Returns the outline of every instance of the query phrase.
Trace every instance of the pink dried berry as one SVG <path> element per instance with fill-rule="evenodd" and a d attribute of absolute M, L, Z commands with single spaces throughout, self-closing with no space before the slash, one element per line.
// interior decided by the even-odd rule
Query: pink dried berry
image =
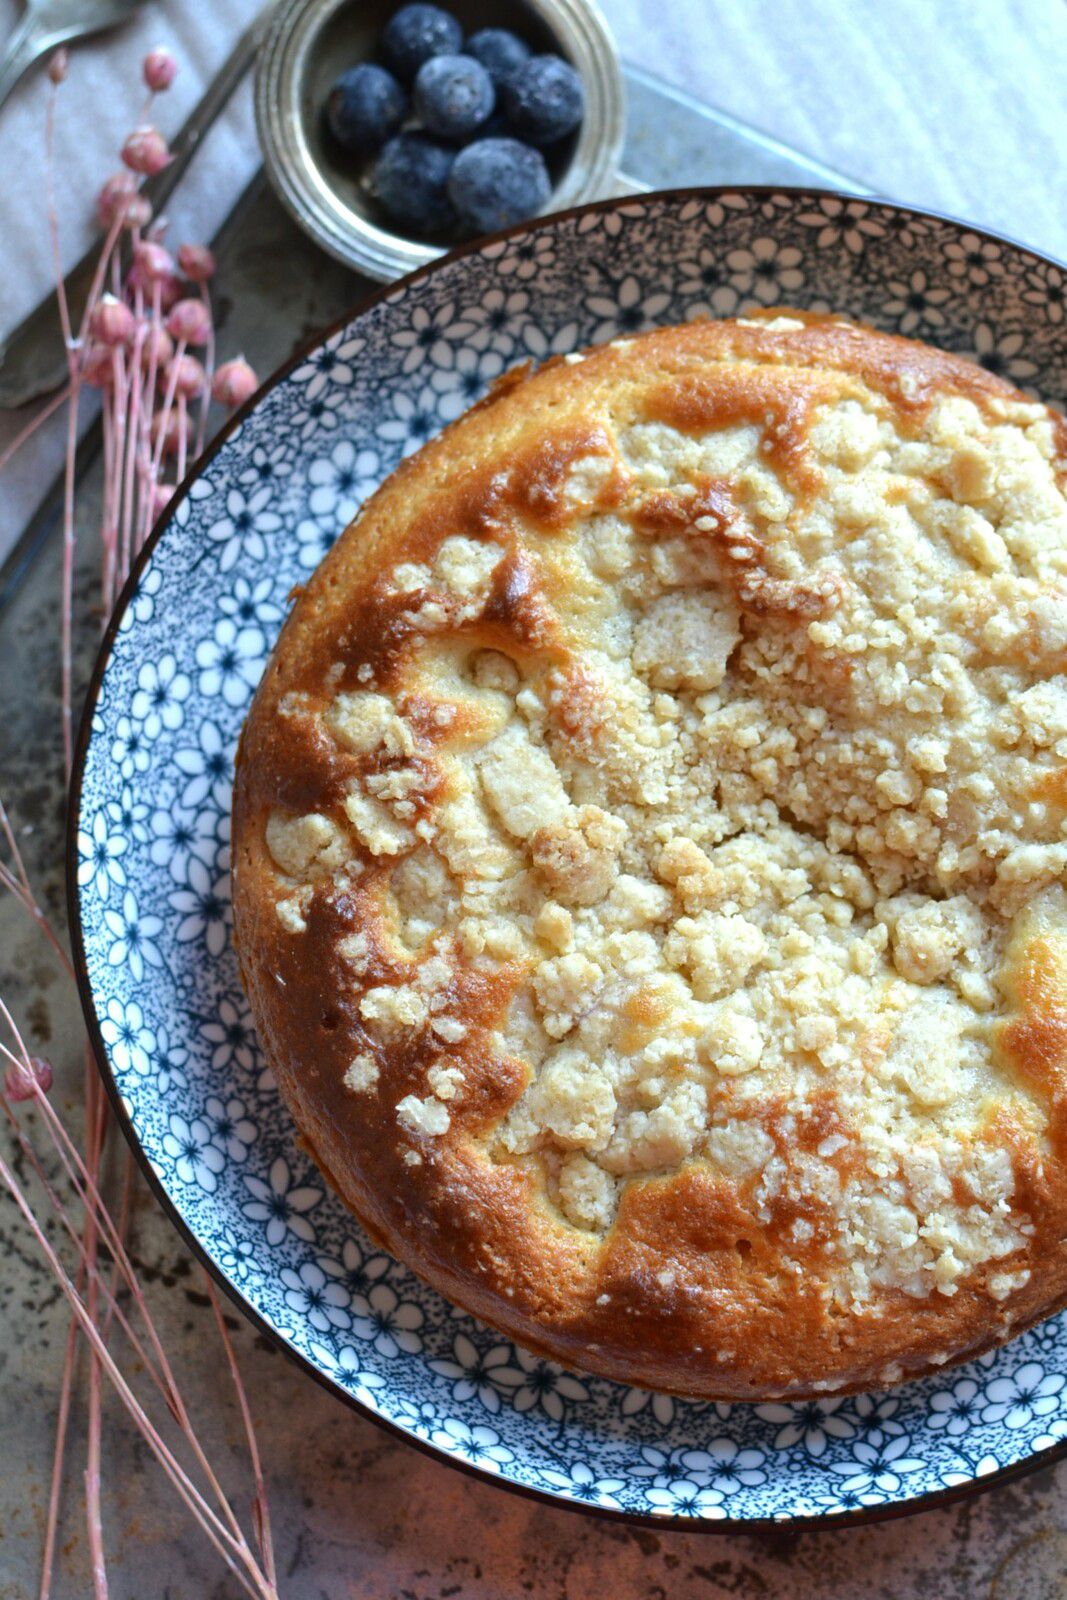
<path fill-rule="evenodd" d="M 106 230 L 112 226 L 117 217 L 125 215 L 137 189 L 136 179 L 128 169 L 123 169 L 111 176 L 104 184 L 96 199 L 96 214 L 99 225 Z"/>
<path fill-rule="evenodd" d="M 181 299 L 187 288 L 184 280 L 173 270 L 159 271 L 158 266 L 137 259 L 135 254 L 135 259 L 126 279 L 127 288 L 132 291 L 140 290 L 146 302 L 152 302 L 158 292 L 160 307 L 165 315 Z"/>
<path fill-rule="evenodd" d="M 258 389 L 258 380 L 254 371 L 242 356 L 222 364 L 216 371 L 212 386 L 212 397 L 227 409 L 234 409 L 246 403 Z"/>
<path fill-rule="evenodd" d="M 158 445 L 161 437 L 163 453 L 168 456 L 177 456 L 183 443 L 187 450 L 191 437 L 191 423 L 187 415 L 183 415 L 176 409 L 172 409 L 169 413 L 157 412 L 152 419 L 151 432 L 153 443 Z"/>
<path fill-rule="evenodd" d="M 181 246 L 178 252 L 178 262 L 181 269 L 190 280 L 199 283 L 207 282 L 216 272 L 216 262 L 212 253 L 206 246 L 195 244 L 186 244 Z"/>
<path fill-rule="evenodd" d="M 144 240 L 137 243 L 133 252 L 133 270 L 138 272 L 141 286 L 176 275 L 176 265 L 170 253 L 159 242 Z"/>
<path fill-rule="evenodd" d="M 212 330 L 210 317 L 206 307 L 200 299 L 185 298 L 178 301 L 170 311 L 167 321 L 167 330 L 175 341 L 194 346 L 204 346 L 210 338 Z"/>
<path fill-rule="evenodd" d="M 166 168 L 173 159 L 163 135 L 154 127 L 146 126 L 134 130 L 127 138 L 122 147 L 121 156 L 125 165 L 135 172 L 150 176 L 157 174 Z"/>
<path fill-rule="evenodd" d="M 187 285 L 184 279 L 176 274 L 171 274 L 162 280 L 160 285 L 161 291 L 160 302 L 163 313 L 167 314 L 175 305 L 181 301 L 187 290 Z"/>
<path fill-rule="evenodd" d="M 190 354 L 168 362 L 163 375 L 163 387 L 168 388 L 173 382 L 175 395 L 180 395 L 187 399 L 194 399 L 203 394 L 207 385 L 207 376 L 202 363 Z"/>
<path fill-rule="evenodd" d="M 153 485 L 151 496 L 151 516 L 154 523 L 167 509 L 175 493 L 175 485 L 163 483 L 157 483 Z"/>
<path fill-rule="evenodd" d="M 177 74 L 178 68 L 177 61 L 169 51 L 160 46 L 151 50 L 144 59 L 143 68 L 144 79 L 147 86 L 154 93 L 163 92 L 169 89 Z"/>
<path fill-rule="evenodd" d="M 108 347 L 128 345 L 132 342 L 136 328 L 136 320 L 129 306 L 110 294 L 105 294 L 92 309 L 89 319 L 89 330 L 95 340 Z"/>
<path fill-rule="evenodd" d="M 103 345 L 94 344 L 87 347 L 82 363 L 82 379 L 91 388 L 106 389 L 111 387 L 114 379 L 114 367 L 112 349 Z"/>
<path fill-rule="evenodd" d="M 152 216 L 152 209 L 148 200 L 142 194 L 134 194 L 130 200 L 123 220 L 125 228 L 131 231 L 144 229 L 150 221 Z"/>
<path fill-rule="evenodd" d="M 47 1061 L 39 1057 L 28 1057 L 25 1061 L 14 1062 L 8 1067 L 4 1082 L 4 1093 L 11 1102 L 27 1101 L 34 1098 L 39 1093 L 46 1094 L 50 1091 L 53 1081 L 53 1069 Z"/>
<path fill-rule="evenodd" d="M 163 369 L 174 354 L 174 344 L 166 330 L 159 324 L 153 323 L 148 326 L 143 342 L 141 355 L 142 365 L 147 369 L 154 359 L 157 369 Z"/>

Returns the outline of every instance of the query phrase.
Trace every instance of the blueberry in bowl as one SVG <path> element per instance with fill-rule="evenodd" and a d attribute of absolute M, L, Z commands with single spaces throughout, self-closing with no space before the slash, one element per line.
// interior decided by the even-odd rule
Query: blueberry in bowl
<path fill-rule="evenodd" d="M 363 154 L 376 150 L 399 129 L 408 109 L 408 97 L 398 80 L 386 69 L 374 63 L 362 62 L 348 69 L 337 81 L 327 101 L 326 117 L 330 133 L 344 152 Z"/>
<path fill-rule="evenodd" d="M 524 63 L 530 59 L 531 52 L 528 44 L 510 29 L 487 27 L 478 30 L 467 39 L 465 47 L 466 53 L 480 63 L 488 73 L 498 94 Z"/>
<path fill-rule="evenodd" d="M 442 5 L 398 5 L 396 0 L 279 0 L 256 66 L 256 115 L 268 175 L 286 206 L 328 252 L 374 278 L 394 279 L 485 230 L 603 196 L 613 189 L 622 135 L 622 82 L 618 59 L 594 0 L 445 0 Z M 532 153 L 524 157 L 483 154 L 460 168 L 458 208 L 442 175 L 465 150 L 485 141 L 517 142 Z M 515 78 L 549 57 L 564 69 L 553 78 L 539 65 L 520 100 L 510 94 Z M 559 84 L 570 85 L 579 82 L 579 117 Z M 515 125 L 509 107 L 520 104 L 528 133 Z"/>
<path fill-rule="evenodd" d="M 422 66 L 434 56 L 455 54 L 462 46 L 463 32 L 460 22 L 449 12 L 433 4 L 412 3 L 403 6 L 390 18 L 381 35 L 381 53 L 387 65 L 405 82 L 413 80 Z"/>
<path fill-rule="evenodd" d="M 504 111 L 517 137 L 537 146 L 547 145 L 572 133 L 581 121 L 584 111 L 584 91 L 581 78 L 571 65 L 557 55 L 539 55 L 531 58 L 519 66 L 506 82 L 503 97 Z"/>
<path fill-rule="evenodd" d="M 342 73 L 328 96 L 325 118 L 339 148 L 355 156 L 382 149 L 377 161 L 361 173 L 365 191 L 393 224 L 412 236 L 453 240 L 519 223 L 546 207 L 552 194 L 552 178 L 541 151 L 555 151 L 565 159 L 563 143 L 579 129 L 586 108 L 581 74 L 556 51 L 537 50 L 514 29 L 486 26 L 466 35 L 458 17 L 438 5 L 405 3 L 387 21 L 376 43 L 381 62 L 359 62 Z M 459 150 L 455 179 L 446 145 Z M 410 85 L 410 105 L 403 86 Z"/>
<path fill-rule="evenodd" d="M 399 223 L 425 235 L 441 233 L 452 227 L 457 218 L 449 196 L 448 183 L 455 158 L 455 151 L 420 132 L 404 132 L 388 141 L 371 171 L 369 185 L 384 210 Z"/>
<path fill-rule="evenodd" d="M 414 107 L 417 118 L 427 132 L 440 138 L 462 142 L 474 135 L 489 120 L 496 103 L 496 93 L 492 79 L 484 66 L 470 55 L 438 55 L 426 61 L 416 76 L 414 90 Z"/>
<path fill-rule="evenodd" d="M 472 233 L 487 233 L 509 227 L 543 209 L 551 195 L 551 185 L 543 157 L 537 150 L 512 138 L 485 138 L 470 144 L 455 157 L 448 180 L 448 193 L 460 222 Z"/>

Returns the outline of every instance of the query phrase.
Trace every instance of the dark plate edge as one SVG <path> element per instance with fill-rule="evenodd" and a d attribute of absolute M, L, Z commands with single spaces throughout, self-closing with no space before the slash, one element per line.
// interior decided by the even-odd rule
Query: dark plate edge
<path fill-rule="evenodd" d="M 453 1456 L 373 1410 L 337 1384 L 283 1338 L 237 1289 L 205 1250 L 154 1171 L 123 1104 L 100 1029 L 92 993 L 82 932 L 77 874 L 77 838 L 83 771 L 92 732 L 92 719 L 117 632 L 146 565 L 179 504 L 249 414 L 320 345 L 383 302 L 458 259 L 481 252 L 487 244 L 505 241 L 573 218 L 651 202 L 709 200 L 732 193 L 760 196 L 783 194 L 799 200 L 850 202 L 954 225 L 1066 272 L 1067 264 L 1016 240 L 951 215 L 843 191 L 802 186 L 729 184 L 664 190 L 588 203 L 479 238 L 371 294 L 346 315 L 308 339 L 227 422 L 179 486 L 163 517 L 156 523 L 135 559 L 104 632 L 87 689 L 74 749 L 67 805 L 65 866 L 67 913 L 73 965 L 87 1033 L 113 1112 L 149 1186 L 190 1252 L 255 1329 L 334 1397 L 377 1426 L 445 1466 L 548 1506 L 626 1525 L 696 1533 L 826 1532 L 895 1520 L 948 1506 L 1067 1459 L 1067 1440 L 969 1482 L 930 1491 L 913 1499 L 819 1516 L 716 1519 L 657 1515 L 590 1504 L 517 1482 Z"/>

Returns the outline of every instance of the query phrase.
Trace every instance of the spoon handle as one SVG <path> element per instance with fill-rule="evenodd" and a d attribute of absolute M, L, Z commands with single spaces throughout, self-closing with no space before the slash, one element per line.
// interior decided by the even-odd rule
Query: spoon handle
<path fill-rule="evenodd" d="M 48 48 L 51 35 L 28 12 L 20 18 L 8 39 L 0 59 L 0 107 L 4 103 L 21 78 L 30 67 Z"/>

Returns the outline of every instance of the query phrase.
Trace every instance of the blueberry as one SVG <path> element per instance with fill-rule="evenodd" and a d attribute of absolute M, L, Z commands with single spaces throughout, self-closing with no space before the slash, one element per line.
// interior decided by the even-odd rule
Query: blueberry
<path fill-rule="evenodd" d="M 344 73 L 333 88 L 327 102 L 327 122 L 332 135 L 345 150 L 355 153 L 364 153 L 378 149 L 400 126 L 407 106 L 407 97 L 395 77 L 382 67 L 369 63 L 360 63 Z"/>
<path fill-rule="evenodd" d="M 530 49 L 518 36 L 506 29 L 489 27 L 482 29 L 470 36 L 464 48 L 466 53 L 481 63 L 485 68 L 498 91 L 530 57 Z"/>
<path fill-rule="evenodd" d="M 548 144 L 568 134 L 581 122 L 584 111 L 584 91 L 581 79 L 575 69 L 557 55 L 541 55 L 532 57 L 516 71 L 505 86 L 503 93 L 505 108 L 514 134 L 537 145 Z"/>
<path fill-rule="evenodd" d="M 381 37 L 381 49 L 386 63 L 403 82 L 412 81 L 423 63 L 434 56 L 459 53 L 463 40 L 462 29 L 458 21 L 447 12 L 431 4 L 415 3 L 402 6 L 386 24 Z"/>
<path fill-rule="evenodd" d="M 383 148 L 371 172 L 370 187 L 382 206 L 397 224 L 415 234 L 431 234 L 443 232 L 455 223 L 455 214 L 447 192 L 447 184 L 455 156 L 454 151 L 421 133 L 402 133 L 392 138 Z"/>
<path fill-rule="evenodd" d="M 419 69 L 414 85 L 414 102 L 417 115 L 428 132 L 442 138 L 458 141 L 465 140 L 483 125 L 494 109 L 495 91 L 488 73 L 480 63 L 465 55 L 434 56 Z"/>
<path fill-rule="evenodd" d="M 538 151 L 510 138 L 480 139 L 468 146 L 456 156 L 448 183 L 448 193 L 463 223 L 476 232 L 490 232 L 510 226 L 538 212 L 550 198 L 551 186 L 544 160 Z"/>

